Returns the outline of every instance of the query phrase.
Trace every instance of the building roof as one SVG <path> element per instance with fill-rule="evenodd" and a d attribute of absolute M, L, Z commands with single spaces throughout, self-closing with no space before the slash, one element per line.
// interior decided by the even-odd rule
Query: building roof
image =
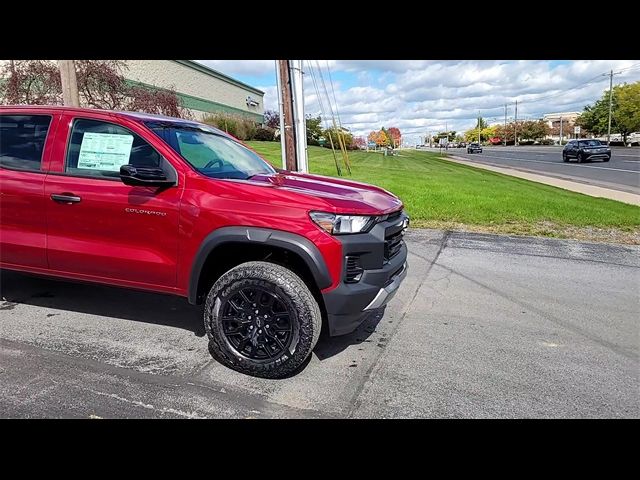
<path fill-rule="evenodd" d="M 543 118 L 553 117 L 568 116 L 580 115 L 582 113 L 580 112 L 570 111 L 572 112 L 560 112 L 544 114 Z"/>
<path fill-rule="evenodd" d="M 52 105 L 0 105 L 0 110 L 35 110 L 77 112 L 96 112 L 104 114 L 126 117 L 139 122 L 152 121 L 159 121 L 170 122 L 174 124 L 181 124 L 193 126 L 205 126 L 215 131 L 223 132 L 213 126 L 189 119 L 185 119 L 141 112 L 108 110 L 100 109 Z"/>
<path fill-rule="evenodd" d="M 248 90 L 253 92 L 259 95 L 264 96 L 265 92 L 260 90 L 245 83 L 235 79 L 215 70 L 200 63 L 190 60 L 173 60 L 173 61 L 211 76 L 222 80 Z"/>

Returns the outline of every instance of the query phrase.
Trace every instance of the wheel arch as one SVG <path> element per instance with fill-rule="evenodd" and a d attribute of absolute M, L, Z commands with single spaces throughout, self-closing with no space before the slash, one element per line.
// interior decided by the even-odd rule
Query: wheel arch
<path fill-rule="evenodd" d="M 231 226 L 221 228 L 209 234 L 203 241 L 192 263 L 188 289 L 188 301 L 192 304 L 198 304 L 202 302 L 207 284 L 211 282 L 211 273 L 215 276 L 225 273 L 219 270 L 225 270 L 245 261 L 256 260 L 268 260 L 271 254 L 289 254 L 293 262 L 294 270 L 298 270 L 305 281 L 313 281 L 315 289 L 319 290 L 329 287 L 332 283 L 332 279 L 323 257 L 316 245 L 308 239 L 300 235 L 289 232 L 273 229 L 254 227 L 239 227 Z M 238 252 L 237 260 L 228 257 Z M 222 262 L 215 261 L 219 254 L 222 258 Z"/>

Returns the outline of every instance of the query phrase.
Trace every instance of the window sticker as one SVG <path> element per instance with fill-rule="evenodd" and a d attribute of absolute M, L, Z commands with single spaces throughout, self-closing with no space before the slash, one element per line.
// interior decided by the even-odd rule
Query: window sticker
<path fill-rule="evenodd" d="M 85 132 L 80 149 L 77 168 L 110 171 L 119 171 L 121 166 L 128 164 L 134 138 L 132 135 L 112 134 Z"/>

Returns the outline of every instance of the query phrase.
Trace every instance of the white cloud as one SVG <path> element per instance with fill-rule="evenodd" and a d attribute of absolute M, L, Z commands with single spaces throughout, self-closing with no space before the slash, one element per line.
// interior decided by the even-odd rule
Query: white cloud
<path fill-rule="evenodd" d="M 639 64 L 639 60 L 600 61 L 596 60 L 573 61 L 565 63 L 546 61 L 482 61 L 339 60 L 328 62 L 334 80 L 335 94 L 342 122 L 357 135 L 366 135 L 370 130 L 395 126 L 406 134 L 421 135 L 446 127 L 459 131 L 472 128 L 479 112 L 491 122 L 504 121 L 504 103 L 509 103 L 508 116 L 513 117 L 513 102 L 518 99 L 518 118 L 537 118 L 545 113 L 559 111 L 581 111 L 584 106 L 599 98 L 608 86 L 608 77 L 601 75 L 611 69 L 618 70 Z M 274 75 L 274 61 L 201 61 L 212 67 L 230 75 Z M 320 109 L 314 86 L 308 74 L 305 78 L 305 106 L 308 113 L 317 114 Z M 274 84 L 258 87 L 266 92 L 265 108 L 277 109 L 277 94 Z M 614 78 L 616 83 L 640 80 L 640 68 L 636 67 Z M 324 68 L 327 62 L 323 60 L 319 62 Z"/>

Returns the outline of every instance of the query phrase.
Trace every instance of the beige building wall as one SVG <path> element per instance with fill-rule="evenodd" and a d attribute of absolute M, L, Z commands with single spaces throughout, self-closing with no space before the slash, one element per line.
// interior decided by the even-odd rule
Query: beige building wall
<path fill-rule="evenodd" d="M 230 113 L 247 114 L 252 117 L 262 117 L 264 110 L 263 98 L 264 92 L 195 62 L 184 60 L 127 60 L 128 71 L 124 75 L 130 80 L 161 88 L 174 88 L 182 98 L 185 106 L 197 114 L 216 111 L 226 111 Z"/>
<path fill-rule="evenodd" d="M 264 92 L 251 86 L 190 60 L 127 60 L 128 70 L 123 73 L 129 81 L 159 88 L 174 88 L 184 105 L 192 114 L 195 118 L 200 119 L 208 113 L 221 112 L 247 116 L 259 123 L 263 123 L 264 105 L 263 100 Z M 8 60 L 0 60 L 0 67 L 9 62 Z"/>

